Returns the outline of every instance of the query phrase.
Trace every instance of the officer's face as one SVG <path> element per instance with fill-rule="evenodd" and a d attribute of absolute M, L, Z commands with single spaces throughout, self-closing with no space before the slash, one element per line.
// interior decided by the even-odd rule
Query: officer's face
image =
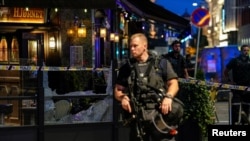
<path fill-rule="evenodd" d="M 135 58 L 140 58 L 138 57 L 142 56 L 143 53 L 146 53 L 147 47 L 146 42 L 145 42 L 141 39 L 138 37 L 134 37 L 136 38 L 131 39 L 130 44 L 130 51 L 131 55 Z"/>
<path fill-rule="evenodd" d="M 244 47 L 241 51 L 243 56 L 249 56 L 249 47 Z"/>
<path fill-rule="evenodd" d="M 177 53 L 180 52 L 181 48 L 181 44 L 177 43 L 178 44 L 174 44 L 173 47 L 173 51 Z"/>

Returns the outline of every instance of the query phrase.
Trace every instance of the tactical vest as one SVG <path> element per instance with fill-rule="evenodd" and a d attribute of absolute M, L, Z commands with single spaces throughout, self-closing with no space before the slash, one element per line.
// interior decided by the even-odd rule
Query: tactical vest
<path fill-rule="evenodd" d="M 159 66 L 160 60 L 161 58 L 157 56 L 150 56 L 150 57 L 146 63 L 141 63 L 143 64 L 138 63 L 135 59 L 130 59 L 129 62 L 131 69 L 131 73 L 129 82 L 131 86 L 134 96 L 142 102 L 156 102 L 162 94 L 165 94 L 165 87 L 164 82 L 162 76 L 162 70 Z"/>
<path fill-rule="evenodd" d="M 160 57 L 162 56 L 150 56 L 149 60 L 144 64 L 138 64 L 137 60 L 131 59 L 129 61 L 131 72 L 131 74 L 129 80 L 129 86 L 130 84 L 133 92 L 133 96 L 135 96 L 138 101 L 142 111 L 143 119 L 153 121 L 156 127 L 159 128 L 157 124 L 157 123 L 161 124 L 164 123 L 164 125 L 159 126 L 165 128 L 166 129 L 166 133 L 165 131 L 164 134 L 170 132 L 167 130 L 172 129 L 176 129 L 176 125 L 178 125 L 182 119 L 182 118 L 184 111 L 183 107 L 184 105 L 179 99 L 175 98 L 173 99 L 172 106 L 172 110 L 169 114 L 165 115 L 161 115 L 160 112 L 154 112 L 159 110 L 159 105 L 162 101 L 164 94 L 165 96 L 166 90 L 165 83 L 163 79 L 163 71 L 168 68 L 166 68 L 162 69 L 160 63 L 162 58 Z M 141 71 L 144 66 L 144 71 Z M 158 117 L 159 116 L 162 118 L 158 119 Z M 173 125 L 175 127 L 169 127 Z M 158 131 L 163 129 L 157 129 Z M 166 67 L 168 66 L 163 66 Z"/>

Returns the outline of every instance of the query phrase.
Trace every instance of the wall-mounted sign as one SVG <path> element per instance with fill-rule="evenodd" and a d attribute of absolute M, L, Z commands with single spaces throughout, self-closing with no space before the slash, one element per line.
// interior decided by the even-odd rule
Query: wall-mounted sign
<path fill-rule="evenodd" d="M 0 22 L 4 22 L 9 23 L 9 22 L 14 23 L 45 23 L 46 15 L 46 10 L 42 8 L 29 8 L 27 11 L 25 8 L 21 8 L 11 7 L 12 8 L 6 7 L 0 7 Z"/>

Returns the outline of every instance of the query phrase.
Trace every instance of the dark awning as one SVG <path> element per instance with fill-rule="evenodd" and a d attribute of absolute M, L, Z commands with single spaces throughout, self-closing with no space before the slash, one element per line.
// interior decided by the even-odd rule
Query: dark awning
<path fill-rule="evenodd" d="M 120 0 L 121 4 L 128 10 L 146 19 L 150 19 L 159 22 L 172 26 L 181 30 L 181 29 L 185 29 L 189 27 L 190 27 L 190 21 L 176 14 L 169 11 L 164 8 L 163 7 L 151 2 L 148 0 Z"/>
<path fill-rule="evenodd" d="M 98 8 L 103 9 L 108 8 L 115 8 L 116 6 L 116 0 L 2 0 L 0 3 L 1 6 L 12 7 L 30 7 L 49 8 L 77 8 L 75 9 L 82 8 L 87 8 L 91 9 Z"/>

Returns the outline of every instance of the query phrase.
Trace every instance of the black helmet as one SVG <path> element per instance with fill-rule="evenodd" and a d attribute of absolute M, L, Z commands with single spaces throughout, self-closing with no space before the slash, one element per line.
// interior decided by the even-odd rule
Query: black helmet
<path fill-rule="evenodd" d="M 175 98 L 174 97 L 172 104 L 172 111 L 166 115 L 163 115 L 163 118 L 165 122 L 169 125 L 177 125 L 181 122 L 184 111 L 184 104 L 179 99 Z"/>
<path fill-rule="evenodd" d="M 177 134 L 177 130 L 176 130 L 178 126 L 182 120 L 183 115 L 184 111 L 184 105 L 179 99 L 175 98 L 174 97 L 172 104 L 172 111 L 166 115 L 160 114 L 160 113 L 153 117 L 152 119 L 152 123 L 153 123 L 155 128 L 161 133 L 166 134 L 175 135 Z"/>

